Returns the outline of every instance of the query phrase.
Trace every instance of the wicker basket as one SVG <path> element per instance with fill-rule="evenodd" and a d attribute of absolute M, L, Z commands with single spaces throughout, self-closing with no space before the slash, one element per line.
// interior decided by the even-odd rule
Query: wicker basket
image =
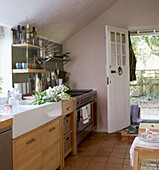
<path fill-rule="evenodd" d="M 68 115 L 64 117 L 64 134 L 68 133 L 71 129 L 70 118 L 70 116 Z"/>
<path fill-rule="evenodd" d="M 70 134 L 64 138 L 64 153 L 66 153 L 71 147 L 71 134 Z"/>

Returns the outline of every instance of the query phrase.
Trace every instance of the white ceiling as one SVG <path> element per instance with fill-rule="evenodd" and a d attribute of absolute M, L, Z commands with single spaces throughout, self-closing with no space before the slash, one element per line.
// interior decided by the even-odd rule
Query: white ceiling
<path fill-rule="evenodd" d="M 28 19 L 28 23 L 36 26 L 41 34 L 43 33 L 43 22 L 44 24 L 44 36 L 57 42 L 63 42 L 80 30 L 111 6 L 119 0 L 4 0 L 0 2 L 0 25 L 5 25 L 13 27 L 19 24 L 26 24 L 26 15 Z"/>

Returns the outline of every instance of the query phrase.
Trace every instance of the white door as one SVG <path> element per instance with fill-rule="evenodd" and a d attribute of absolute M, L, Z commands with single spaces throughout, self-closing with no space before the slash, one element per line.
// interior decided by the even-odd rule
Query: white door
<path fill-rule="evenodd" d="M 106 34 L 106 63 L 107 85 L 107 115 L 108 133 L 111 133 L 122 129 L 130 125 L 130 108 L 129 87 L 129 56 L 128 35 L 128 30 L 126 29 L 118 28 L 110 26 L 106 26 L 105 28 Z"/>

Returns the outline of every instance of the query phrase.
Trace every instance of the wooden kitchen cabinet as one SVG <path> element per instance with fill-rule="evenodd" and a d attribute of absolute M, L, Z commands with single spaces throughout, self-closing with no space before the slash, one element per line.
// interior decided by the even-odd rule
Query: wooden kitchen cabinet
<path fill-rule="evenodd" d="M 16 170 L 41 170 L 42 168 L 42 147 L 41 132 L 41 128 L 38 129 L 33 131 L 32 131 L 21 137 L 17 139 L 13 140 L 13 169 Z"/>
<path fill-rule="evenodd" d="M 38 128 L 27 133 L 13 140 L 12 145 L 13 143 L 13 170 L 56 170 L 57 168 L 61 168 L 62 160 L 62 143 L 61 139 L 62 135 L 61 130 L 61 117 L 59 117 L 42 126 L 38 127 Z"/>
<path fill-rule="evenodd" d="M 60 119 L 56 119 L 48 124 L 44 127 L 42 129 L 42 144 L 43 160 L 42 162 L 43 166 L 43 170 L 53 170 L 59 167 L 61 163 L 61 147 L 60 126 Z"/>
<path fill-rule="evenodd" d="M 75 112 L 76 114 L 75 109 L 75 100 L 63 100 L 62 103 L 62 137 L 63 135 L 62 142 L 62 152 L 63 158 L 62 167 L 64 167 L 65 162 L 65 158 L 70 152 L 71 154 L 72 155 L 76 155 L 76 123 Z M 68 116 L 70 117 L 70 130 L 66 133 L 64 133 L 65 129 L 64 130 L 65 126 L 65 117 Z M 69 142 L 71 142 L 71 144 L 67 143 L 67 139 L 69 139 Z M 68 147 L 69 146 L 71 147 Z"/>

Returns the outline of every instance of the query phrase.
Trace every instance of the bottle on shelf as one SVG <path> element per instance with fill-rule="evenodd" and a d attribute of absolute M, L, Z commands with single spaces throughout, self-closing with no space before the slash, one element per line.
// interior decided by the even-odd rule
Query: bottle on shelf
<path fill-rule="evenodd" d="M 38 45 L 39 47 L 39 37 L 37 35 L 37 30 L 35 30 L 34 35 L 35 39 L 34 37 L 35 41 L 35 45 Z"/>
<path fill-rule="evenodd" d="M 35 29 L 32 29 L 31 33 L 30 31 L 30 44 L 34 44 L 34 39 L 33 41 L 34 37 L 33 39 L 34 34 L 33 36 L 33 30 Z M 34 27 L 33 26 L 33 28 L 34 28 Z"/>
<path fill-rule="evenodd" d="M 39 45 L 37 43 L 37 30 L 36 32 L 35 28 L 34 26 L 31 33 L 30 31 L 31 43 L 31 44 L 35 45 Z"/>
<path fill-rule="evenodd" d="M 17 26 L 16 35 L 16 44 L 20 44 L 21 43 L 20 39 L 21 37 L 20 36 L 21 32 L 20 29 L 20 25 Z"/>
<path fill-rule="evenodd" d="M 26 38 L 25 27 L 23 25 L 21 33 L 21 44 L 25 44 L 26 42 Z"/>
<path fill-rule="evenodd" d="M 27 24 L 26 33 L 26 43 L 29 44 L 30 42 L 30 35 L 29 24 Z"/>

